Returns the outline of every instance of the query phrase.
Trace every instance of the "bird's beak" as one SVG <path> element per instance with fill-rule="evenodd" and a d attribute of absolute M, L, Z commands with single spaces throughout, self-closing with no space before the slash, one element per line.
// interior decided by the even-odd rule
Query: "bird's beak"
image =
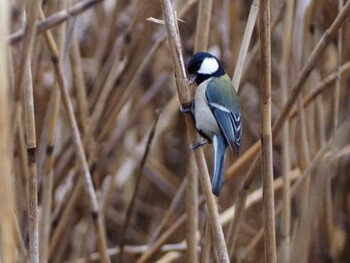
<path fill-rule="evenodd" d="M 198 74 L 190 74 L 189 77 L 189 85 L 192 86 L 196 79 L 197 75 Z"/>

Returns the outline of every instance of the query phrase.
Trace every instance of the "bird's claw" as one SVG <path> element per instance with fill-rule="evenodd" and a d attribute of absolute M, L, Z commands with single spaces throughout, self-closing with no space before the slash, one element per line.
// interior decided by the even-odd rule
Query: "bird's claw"
<path fill-rule="evenodd" d="M 201 138 L 197 143 L 191 144 L 190 145 L 190 149 L 193 150 L 194 150 L 205 145 L 205 144 L 209 143 L 207 139 L 203 138 Z"/>
<path fill-rule="evenodd" d="M 193 98 L 189 104 L 185 106 L 181 105 L 180 107 L 180 111 L 183 113 L 190 113 L 194 114 L 194 101 Z"/>

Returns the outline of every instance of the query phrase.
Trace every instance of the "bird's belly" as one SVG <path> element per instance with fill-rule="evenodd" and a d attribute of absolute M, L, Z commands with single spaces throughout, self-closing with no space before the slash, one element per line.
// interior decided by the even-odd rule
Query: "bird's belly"
<path fill-rule="evenodd" d="M 204 85 L 200 85 L 197 89 L 196 95 L 195 98 L 195 112 L 196 128 L 204 133 L 204 134 L 210 138 L 212 138 L 214 134 L 218 134 L 220 133 L 220 129 L 214 116 L 208 105 L 205 95 L 205 89 Z"/>

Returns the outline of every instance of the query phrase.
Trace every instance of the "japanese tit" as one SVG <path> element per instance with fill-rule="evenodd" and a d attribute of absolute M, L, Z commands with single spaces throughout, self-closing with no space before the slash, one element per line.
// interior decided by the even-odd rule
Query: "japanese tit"
<path fill-rule="evenodd" d="M 238 155 L 242 137 L 241 116 L 238 97 L 235 89 L 230 79 L 217 58 L 209 53 L 203 52 L 197 52 L 191 59 L 188 65 L 188 72 L 190 76 L 190 83 L 196 82 L 197 86 L 195 97 L 192 104 L 191 109 L 184 110 L 193 112 L 197 130 L 203 138 L 196 144 L 191 147 L 193 149 L 201 146 L 207 143 L 213 143 L 214 149 L 214 167 L 212 187 L 212 191 L 214 195 L 218 196 L 221 190 L 224 173 L 224 162 L 227 146 L 229 146 L 236 157 Z"/>

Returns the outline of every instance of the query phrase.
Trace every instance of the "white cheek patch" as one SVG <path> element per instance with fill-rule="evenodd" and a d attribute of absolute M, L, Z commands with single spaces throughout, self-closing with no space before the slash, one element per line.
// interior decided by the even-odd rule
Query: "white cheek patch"
<path fill-rule="evenodd" d="M 205 58 L 202 63 L 200 69 L 199 68 L 198 73 L 203 74 L 207 74 L 209 75 L 217 71 L 219 67 L 219 65 L 216 59 L 214 58 Z"/>

